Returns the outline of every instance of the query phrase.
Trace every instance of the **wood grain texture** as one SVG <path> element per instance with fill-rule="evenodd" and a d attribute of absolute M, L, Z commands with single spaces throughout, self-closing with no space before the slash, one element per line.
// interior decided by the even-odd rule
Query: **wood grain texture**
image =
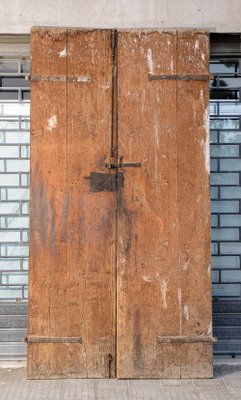
<path fill-rule="evenodd" d="M 82 337 L 82 343 L 28 343 L 28 374 L 29 378 L 84 377 L 109 377 L 109 352 L 115 358 L 115 202 L 115 193 L 107 192 L 91 193 L 88 177 L 91 172 L 105 172 L 104 162 L 109 153 L 111 128 L 111 64 L 110 31 L 90 31 L 35 28 L 32 32 L 32 76 L 91 76 L 91 82 L 31 81 L 31 184 L 29 308 L 29 336 L 34 337 Z"/>
<path fill-rule="evenodd" d="M 125 31 L 119 33 L 118 50 L 118 88 L 119 155 L 126 161 L 141 161 L 142 168 L 125 170 L 125 184 L 118 194 L 118 260 L 117 291 L 118 295 L 117 310 L 117 376 L 123 378 L 155 378 L 208 377 L 212 376 L 211 343 L 195 343 L 175 344 L 157 343 L 157 337 L 211 335 L 211 311 L 209 207 L 208 134 L 206 123 L 208 119 L 208 81 L 149 80 L 147 75 L 202 75 L 208 74 L 208 35 L 204 32 L 141 32 Z"/>

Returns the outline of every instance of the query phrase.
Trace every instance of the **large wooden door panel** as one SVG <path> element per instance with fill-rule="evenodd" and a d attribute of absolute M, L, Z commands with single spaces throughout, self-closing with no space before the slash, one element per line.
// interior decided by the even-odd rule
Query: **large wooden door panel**
<path fill-rule="evenodd" d="M 28 364 L 28 376 L 32 378 L 71 376 L 76 377 L 109 377 L 111 373 L 108 355 L 115 356 L 115 192 L 91 192 L 89 177 L 92 172 L 105 172 L 104 160 L 109 154 L 111 127 L 112 95 L 112 59 L 110 43 L 111 31 L 93 31 L 46 29 L 36 29 L 32 31 L 31 112 L 31 202 L 29 301 Z"/>
<path fill-rule="evenodd" d="M 122 378 L 171 378 L 212 376 L 210 252 L 209 200 L 208 103 L 208 35 L 204 32 L 151 32 L 125 31 L 118 34 L 118 117 L 119 155 L 128 161 L 141 161 L 141 168 L 125 169 L 125 184 L 118 193 L 117 314 L 117 375 Z"/>
<path fill-rule="evenodd" d="M 212 351 L 209 208 L 208 95 L 209 91 L 208 60 L 208 36 L 206 32 L 121 31 L 42 28 L 35 28 L 32 32 L 31 112 L 31 189 L 28 360 L 28 377 L 33 378 L 84 377 L 111 378 L 179 378 L 212 376 Z"/>

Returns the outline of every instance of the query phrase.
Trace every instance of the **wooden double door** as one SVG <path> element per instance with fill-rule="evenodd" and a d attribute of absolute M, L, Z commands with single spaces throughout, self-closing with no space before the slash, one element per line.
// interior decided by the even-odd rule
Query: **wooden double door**
<path fill-rule="evenodd" d="M 31 35 L 32 68 L 31 75 L 31 190 L 28 355 L 28 377 L 34 378 L 74 377 L 162 378 L 212 377 L 212 328 L 211 319 L 209 173 L 208 110 L 209 86 L 208 63 L 208 36 L 206 32 L 80 30 L 76 29 L 34 28 Z"/>

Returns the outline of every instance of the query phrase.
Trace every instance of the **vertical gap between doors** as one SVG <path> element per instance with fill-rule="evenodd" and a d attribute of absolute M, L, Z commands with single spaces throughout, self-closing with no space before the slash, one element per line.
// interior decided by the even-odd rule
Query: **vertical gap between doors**
<path fill-rule="evenodd" d="M 114 341 L 115 339 L 115 352 L 114 363 L 110 364 L 110 368 L 109 377 L 114 379 L 117 375 L 117 314 L 117 269 L 118 239 L 118 199 L 119 195 L 118 168 L 118 107 L 118 31 L 114 28 L 111 33 L 112 62 L 112 118 L 111 141 L 111 162 L 117 165 L 115 170 L 116 178 L 116 190 L 115 197 L 116 195 L 115 208 L 115 248 L 115 299 L 114 312 L 115 334 Z"/>

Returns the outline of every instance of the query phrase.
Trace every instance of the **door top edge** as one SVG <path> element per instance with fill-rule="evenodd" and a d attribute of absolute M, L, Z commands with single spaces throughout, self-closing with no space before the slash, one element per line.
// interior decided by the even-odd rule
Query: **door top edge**
<path fill-rule="evenodd" d="M 207 28 L 197 28 L 187 27 L 183 28 L 179 27 L 174 28 L 170 27 L 164 28 L 157 27 L 151 28 L 142 27 L 134 28 L 120 28 L 112 27 L 114 28 L 84 27 L 79 27 L 57 26 L 32 26 L 31 29 L 31 33 L 38 31 L 47 31 L 49 30 L 59 32 L 68 31 L 91 32 L 99 31 L 104 32 L 110 32 L 114 30 L 118 32 L 145 33 L 156 33 L 154 32 L 161 33 L 181 33 L 190 32 L 202 34 L 208 34 L 212 31 Z"/>

